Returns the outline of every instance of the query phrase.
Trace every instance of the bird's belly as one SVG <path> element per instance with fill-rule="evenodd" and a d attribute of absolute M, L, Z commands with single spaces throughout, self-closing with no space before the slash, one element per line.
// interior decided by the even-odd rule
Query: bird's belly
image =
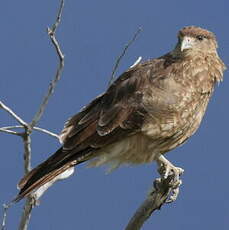
<path fill-rule="evenodd" d="M 95 167 L 100 166 L 106 164 L 108 167 L 108 171 L 111 171 L 117 168 L 122 164 L 139 164 L 152 162 L 155 158 L 158 152 L 157 148 L 153 143 L 151 139 L 144 135 L 140 133 L 128 137 L 118 142 L 111 144 L 96 152 L 97 157 L 93 159 L 89 162 L 89 167 Z"/>

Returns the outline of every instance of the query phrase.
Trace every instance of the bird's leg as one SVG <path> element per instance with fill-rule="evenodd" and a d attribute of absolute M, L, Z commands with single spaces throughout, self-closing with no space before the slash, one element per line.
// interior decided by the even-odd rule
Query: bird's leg
<path fill-rule="evenodd" d="M 176 200 L 179 193 L 179 187 L 182 183 L 181 179 L 179 178 L 182 173 L 183 175 L 184 170 L 181 168 L 176 167 L 170 162 L 162 155 L 159 155 L 156 161 L 158 165 L 158 171 L 161 176 L 162 180 L 164 180 L 168 178 L 169 176 L 171 179 L 171 190 L 170 195 L 167 201 L 168 203 L 172 202 Z"/>

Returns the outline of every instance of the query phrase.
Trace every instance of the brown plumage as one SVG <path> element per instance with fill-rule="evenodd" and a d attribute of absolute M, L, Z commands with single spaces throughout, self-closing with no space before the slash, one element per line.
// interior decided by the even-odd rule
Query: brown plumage
<path fill-rule="evenodd" d="M 175 148 L 187 140 L 198 128 L 202 119 L 209 101 L 214 89 L 215 83 L 221 81 L 225 67 L 217 53 L 217 43 L 213 33 L 198 27 L 190 26 L 182 29 L 178 34 L 178 42 L 174 50 L 160 57 L 132 67 L 125 72 L 110 86 L 106 92 L 95 99 L 67 122 L 61 134 L 63 145 L 59 150 L 44 162 L 35 168 L 21 180 L 18 186 L 21 190 L 15 201 L 19 200 L 58 177 L 65 171 L 82 162 L 89 160 L 90 166 L 98 166 L 104 164 L 109 164 L 112 170 L 122 164 L 131 164 L 150 163 L 161 155 Z"/>

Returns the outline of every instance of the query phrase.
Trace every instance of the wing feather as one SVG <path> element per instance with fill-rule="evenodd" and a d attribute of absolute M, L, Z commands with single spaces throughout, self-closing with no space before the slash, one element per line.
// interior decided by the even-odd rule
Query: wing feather
<path fill-rule="evenodd" d="M 85 149 L 90 146 L 103 146 L 111 142 L 107 140 L 111 138 L 113 142 L 118 141 L 121 137 L 115 133 L 125 133 L 129 129 L 127 133 L 136 132 L 136 130 L 140 128 L 144 120 L 144 116 L 146 112 L 143 107 L 142 101 L 144 85 L 148 79 L 148 75 L 144 77 L 138 68 L 133 68 L 121 75 L 110 87 L 104 94 L 97 98 L 79 113 L 71 118 L 66 124 L 62 132 L 63 150 L 74 150 L 70 154 L 76 154 L 79 150 L 82 151 L 82 145 Z M 138 118 L 134 118 L 136 114 Z"/>

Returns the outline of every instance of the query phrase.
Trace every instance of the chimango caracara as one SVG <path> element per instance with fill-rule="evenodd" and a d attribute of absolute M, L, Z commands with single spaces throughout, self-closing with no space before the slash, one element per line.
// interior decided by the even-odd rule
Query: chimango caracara
<path fill-rule="evenodd" d="M 106 92 L 96 98 L 78 113 L 68 120 L 60 136 L 63 146 L 44 162 L 37 166 L 22 179 L 19 184 L 20 191 L 15 201 L 22 199 L 32 193 L 37 199 L 52 184 L 57 180 L 65 178 L 73 173 L 75 165 L 88 161 L 91 166 L 99 166 L 107 163 L 113 170 L 121 165 L 136 165 L 156 161 L 159 166 L 164 166 L 164 177 L 172 172 L 179 176 L 181 170 L 172 165 L 163 155 L 186 141 L 198 128 L 205 113 L 209 100 L 213 93 L 216 83 L 222 81 L 225 68 L 224 64 L 217 54 L 217 41 L 213 33 L 199 27 L 189 26 L 180 30 L 178 34 L 178 42 L 172 51 L 158 58 L 137 64 L 126 71 L 108 88 Z"/>

